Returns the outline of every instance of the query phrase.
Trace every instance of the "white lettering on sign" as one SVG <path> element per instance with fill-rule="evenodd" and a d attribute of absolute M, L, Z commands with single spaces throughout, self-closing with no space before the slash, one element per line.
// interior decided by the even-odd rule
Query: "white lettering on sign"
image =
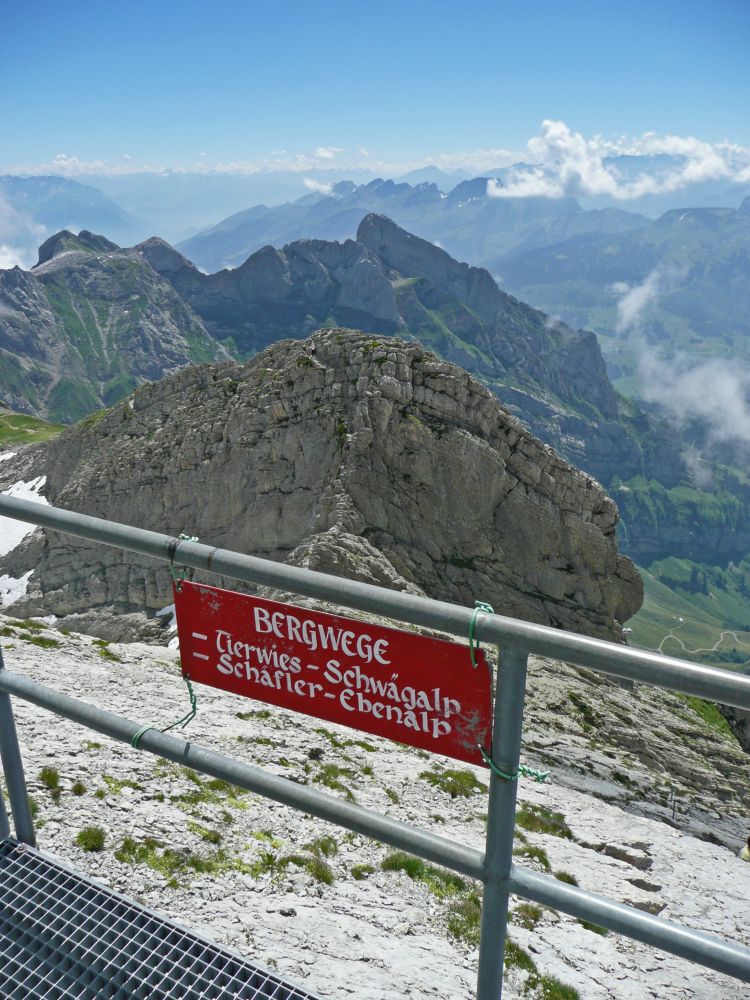
<path fill-rule="evenodd" d="M 308 699 L 314 699 L 322 691 L 326 698 L 336 698 L 345 712 L 360 712 L 410 729 L 429 734 L 435 739 L 450 733 L 452 729 L 448 719 L 461 713 L 461 702 L 441 694 L 440 686 L 427 690 L 408 685 L 399 685 L 397 672 L 385 678 L 372 676 L 357 662 L 345 666 L 337 659 L 328 660 L 323 671 L 325 685 L 300 675 L 304 671 L 318 672 L 319 666 L 312 663 L 303 664 L 299 657 L 279 652 L 277 648 L 236 640 L 229 631 L 217 629 L 215 635 L 216 650 L 219 654 L 215 668 L 221 674 Z M 367 634 L 359 636 L 350 631 L 301 620 L 293 616 L 256 607 L 254 611 L 257 632 L 282 640 L 290 638 L 313 649 L 333 649 L 353 658 L 359 649 L 366 664 L 390 664 L 384 657 L 388 641 L 382 639 L 375 642 Z"/>
<path fill-rule="evenodd" d="M 457 644 L 280 603 L 184 582 L 175 596 L 184 675 L 194 681 L 273 704 L 477 764 L 482 763 L 479 747 L 491 745 L 491 673 L 481 652 L 476 653 L 479 669 L 467 670 L 465 649 Z"/>
<path fill-rule="evenodd" d="M 358 635 L 353 631 L 322 624 L 309 619 L 301 619 L 283 612 L 270 612 L 262 607 L 254 607 L 255 630 L 259 633 L 272 634 L 278 638 L 297 642 L 305 646 L 313 653 L 318 649 L 324 650 L 341 651 L 345 656 L 352 657 L 356 656 L 368 664 L 374 661 L 383 665 L 389 665 L 390 661 L 384 658 L 389 640 L 381 639 L 375 641 L 367 634 Z"/>

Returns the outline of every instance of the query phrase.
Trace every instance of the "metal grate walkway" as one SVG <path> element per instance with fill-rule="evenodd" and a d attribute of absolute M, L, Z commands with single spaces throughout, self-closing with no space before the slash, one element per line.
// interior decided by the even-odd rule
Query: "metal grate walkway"
<path fill-rule="evenodd" d="M 314 996 L 289 985 L 215 945 L 211 944 L 45 858 L 34 850 L 11 840 L 0 841 L 0 996 L 5 1000 L 197 1000 L 314 1000 Z"/>

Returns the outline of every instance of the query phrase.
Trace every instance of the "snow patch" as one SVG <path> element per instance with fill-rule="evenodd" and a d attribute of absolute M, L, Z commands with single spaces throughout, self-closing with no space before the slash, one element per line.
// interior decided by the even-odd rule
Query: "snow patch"
<path fill-rule="evenodd" d="M 177 624 L 175 604 L 173 603 L 166 606 L 155 613 L 155 617 L 160 618 L 168 618 L 169 620 L 164 623 L 165 628 L 169 630 L 176 629 Z"/>
<path fill-rule="evenodd" d="M 7 517 L 0 517 L 0 556 L 5 555 L 13 550 L 24 538 L 35 530 L 35 526 Z M 33 571 L 29 571 L 17 579 L 7 575 L 0 576 L 0 607 L 7 607 L 26 594 L 29 579 Z M 28 482 L 19 481 L 4 491 L 3 495 L 23 500 L 28 500 L 47 505 L 48 501 L 40 494 L 46 482 L 46 476 L 40 476 Z M 0 456 L 0 461 L 10 458 L 14 453 L 5 453 Z"/>
<path fill-rule="evenodd" d="M 0 453 L 0 462 L 7 460 L 13 457 L 17 452 L 10 452 Z"/>
<path fill-rule="evenodd" d="M 176 631 L 177 627 L 176 609 L 174 603 L 172 603 L 157 611 L 155 617 L 163 619 L 169 618 L 164 624 L 167 631 Z M 179 639 L 176 634 L 168 641 L 168 648 L 171 650 L 179 650 Z"/>
<path fill-rule="evenodd" d="M 7 575 L 0 576 L 0 608 L 7 607 L 25 595 L 27 590 L 29 580 L 33 571 L 32 569 L 17 579 Z"/>
<path fill-rule="evenodd" d="M 11 551 L 29 534 L 34 530 L 35 526 L 8 517 L 0 517 L 0 555 L 5 555 Z M 34 501 L 48 506 L 48 501 L 40 494 L 46 482 L 46 476 L 40 476 L 29 482 L 18 482 L 4 491 L 3 495 L 23 500 Z"/>

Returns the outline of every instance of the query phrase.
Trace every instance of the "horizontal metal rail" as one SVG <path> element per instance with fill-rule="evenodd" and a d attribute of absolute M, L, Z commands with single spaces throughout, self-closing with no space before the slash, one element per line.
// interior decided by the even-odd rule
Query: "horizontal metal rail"
<path fill-rule="evenodd" d="M 138 748 L 190 768 L 395 847 L 484 883 L 489 880 L 484 853 L 312 788 L 153 729 L 142 735 Z M 515 865 L 502 885 L 506 891 L 546 905 L 750 983 L 750 949 L 652 915 Z M 0 671 L 0 691 L 15 696 L 128 745 L 142 724 L 77 700 L 6 669 Z"/>
<path fill-rule="evenodd" d="M 155 558 L 255 584 L 264 585 L 335 603 L 339 605 L 453 633 L 465 638 L 475 612 L 460 606 L 242 554 L 53 507 L 0 495 L 0 514 L 12 518 Z M 750 710 L 750 677 L 598 639 L 583 636 L 482 611 L 477 615 L 474 633 L 479 641 L 513 647 L 592 668 L 599 672 L 689 694 Z"/>
<path fill-rule="evenodd" d="M 480 955 L 479 1000 L 496 1000 L 502 990 L 502 949 L 490 927 L 498 913 L 507 909 L 507 893 L 515 893 L 750 983 L 750 949 L 680 925 L 508 863 L 511 847 L 515 796 L 494 790 L 486 854 L 155 730 L 148 730 L 140 739 L 139 748 L 380 841 L 485 883 L 485 896 L 495 901 L 488 910 Z M 0 514 L 30 523 L 176 564 L 316 598 L 350 608 L 466 636 L 475 613 L 470 609 L 228 551 L 162 534 L 0 495 Z M 521 723 L 514 734 L 507 720 L 522 713 L 526 653 L 530 652 L 592 668 L 597 671 L 750 709 L 750 677 L 481 611 L 476 615 L 475 634 L 479 640 L 500 645 L 508 672 L 501 665 L 498 692 L 507 687 L 500 705 L 506 734 L 497 749 L 508 772 L 516 770 Z M 12 694 L 118 740 L 130 743 L 141 725 L 79 701 L 0 668 L 0 696 Z M 16 828 L 25 826 L 24 809 L 20 807 L 22 773 L 11 801 Z M 22 770 L 15 760 L 10 769 Z"/>
<path fill-rule="evenodd" d="M 353 831 L 373 837 L 383 842 L 476 879 L 482 879 L 484 857 L 480 852 L 317 790 L 151 728 L 139 739 L 138 748 L 271 799 Z M 142 725 L 51 689 L 6 669 L 0 671 L 0 692 L 6 692 L 112 738 L 129 744 Z"/>
<path fill-rule="evenodd" d="M 750 949 L 738 944 L 613 901 L 600 895 L 514 865 L 508 879 L 511 892 L 576 917 L 596 924 L 662 950 L 746 982 L 750 982 Z"/>

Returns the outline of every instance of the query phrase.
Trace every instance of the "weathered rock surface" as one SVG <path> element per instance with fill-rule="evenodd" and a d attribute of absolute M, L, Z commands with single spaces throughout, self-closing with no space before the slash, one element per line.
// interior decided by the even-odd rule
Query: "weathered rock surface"
<path fill-rule="evenodd" d="M 231 337 L 244 353 L 261 349 L 278 339 L 307 336 L 331 315 L 341 324 L 388 334 L 393 333 L 401 323 L 392 284 L 381 262 L 361 244 L 352 240 L 341 243 L 302 239 L 279 250 L 267 245 L 234 270 L 205 275 L 163 241 L 154 238 L 136 247 L 156 270 L 169 280 L 205 323 L 214 336 L 221 340 Z"/>
<path fill-rule="evenodd" d="M 173 534 L 184 531 L 212 544 L 467 604 L 481 598 L 508 615 L 611 638 L 642 603 L 642 584 L 633 564 L 616 552 L 616 506 L 594 480 L 570 466 L 527 431 L 471 375 L 412 344 L 335 329 L 317 333 L 308 343 L 282 342 L 248 362 L 190 368 L 140 390 L 96 421 L 70 428 L 50 445 L 35 446 L 0 466 L 3 482 L 47 474 L 47 498 L 55 505 Z M 164 566 L 65 536 L 36 534 L 0 564 L 0 571 L 17 577 L 35 567 L 28 594 L 13 610 L 66 616 L 95 610 L 115 613 L 154 612 L 169 603 L 169 576 Z"/>

